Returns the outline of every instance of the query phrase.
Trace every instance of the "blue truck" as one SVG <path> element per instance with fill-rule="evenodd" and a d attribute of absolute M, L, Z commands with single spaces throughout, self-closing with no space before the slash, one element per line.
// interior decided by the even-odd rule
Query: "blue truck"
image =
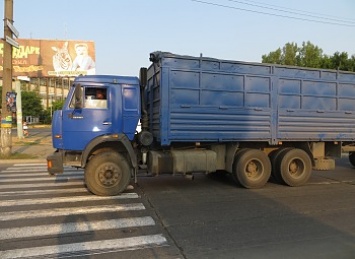
<path fill-rule="evenodd" d="M 84 178 L 88 190 L 97 195 L 116 195 L 124 191 L 130 182 L 137 179 L 137 170 L 146 170 L 149 174 L 158 175 L 163 173 L 180 174 L 191 177 L 196 172 L 210 173 L 227 172 L 240 185 L 246 188 L 262 188 L 272 176 L 276 181 L 291 186 L 304 185 L 310 177 L 312 170 L 326 170 L 335 168 L 335 158 L 341 157 L 344 152 L 348 152 L 350 163 L 355 166 L 355 73 L 340 71 L 244 62 L 178 55 L 164 52 L 152 52 L 150 56 L 150 68 L 141 68 L 139 77 L 104 75 L 79 76 L 75 79 L 62 109 L 54 113 L 52 126 L 53 144 L 56 151 L 47 158 L 49 174 L 63 173 L 65 165 L 84 169 Z M 141 130 L 137 133 L 136 128 L 140 122 Z M 97 92 L 101 92 L 101 97 L 97 99 Z"/>

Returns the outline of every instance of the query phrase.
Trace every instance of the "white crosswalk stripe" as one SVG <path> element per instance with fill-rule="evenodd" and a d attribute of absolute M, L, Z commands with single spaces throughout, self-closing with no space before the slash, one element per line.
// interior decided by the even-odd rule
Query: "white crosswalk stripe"
<path fill-rule="evenodd" d="M 46 181 L 53 182 L 53 180 L 74 180 L 83 180 L 84 178 L 84 176 L 80 175 L 82 176 L 66 176 L 58 177 L 54 179 L 55 178 L 50 178 L 49 176 L 45 177 L 36 177 L 24 180 L 25 179 L 1 179 L 0 177 L 2 183 L 19 182 L 27 182 L 25 183 L 31 182 L 42 181 Z"/>
<path fill-rule="evenodd" d="M 51 194 L 56 194 L 61 195 L 59 194 L 78 193 L 84 193 L 88 194 L 88 192 L 86 188 L 82 187 L 83 188 L 79 188 L 61 189 L 56 189 L 36 190 L 26 190 L 26 192 L 25 192 L 12 191 L 0 192 L 0 197 L 3 196 L 28 196 L 32 195 Z"/>
<path fill-rule="evenodd" d="M 81 251 L 100 250 L 107 250 L 111 251 L 128 250 L 143 248 L 154 245 L 157 246 L 161 246 L 166 245 L 166 240 L 163 235 L 159 234 L 160 235 L 151 235 L 134 237 L 126 238 L 105 240 L 95 241 L 91 241 L 80 243 L 75 243 L 64 245 L 46 246 L 38 248 L 38 247 L 22 249 L 18 249 L 5 251 L 0 251 L 0 258 L 5 259 L 25 258 L 37 256 L 52 255 L 57 254 L 72 253 Z"/>
<path fill-rule="evenodd" d="M 45 218 L 59 216 L 63 216 L 78 215 L 90 213 L 99 213 L 112 212 L 129 211 L 144 210 L 145 208 L 142 203 L 130 203 L 132 204 L 110 205 L 90 206 L 86 207 L 64 208 L 43 209 L 39 211 L 37 210 L 32 210 L 9 212 L 4 212 L 0 213 L 0 222 L 3 221 L 17 220 L 26 219 Z"/>
<path fill-rule="evenodd" d="M 38 198 L 35 200 L 31 199 L 17 200 L 12 200 L 0 201 L 0 206 L 13 206 L 18 205 L 16 206 L 27 205 L 52 204 L 65 202 L 66 203 L 71 203 L 87 201 L 93 201 L 114 200 L 125 199 L 138 198 L 138 195 L 135 193 L 124 193 L 118 196 L 109 197 L 95 196 L 89 196 L 67 197 L 58 197 L 54 199 L 52 198 Z"/>
<path fill-rule="evenodd" d="M 2 229 L 1 231 L 0 240 L 5 240 L 15 238 L 36 237 L 46 235 L 55 235 L 81 232 L 113 229 L 117 229 L 131 227 L 148 226 L 152 226 L 155 224 L 154 220 L 150 217 L 139 217 L 135 218 L 129 218 L 106 220 L 99 221 L 81 222 L 75 222 L 60 224 L 52 224 L 46 225 L 46 229 L 42 226 L 26 227 L 12 228 Z"/>
<path fill-rule="evenodd" d="M 54 182 L 55 180 L 53 182 L 47 183 L 42 183 L 30 184 L 26 183 L 22 184 L 23 183 L 17 184 L 10 184 L 2 185 L 0 187 L 0 192 L 1 194 L 1 190 L 16 189 L 22 189 L 26 188 L 31 189 L 40 187 L 58 187 L 77 186 L 84 186 L 84 182 L 79 180 L 80 181 L 74 181 L 68 182 L 62 181 Z M 1 180 L 0 179 L 0 184 L 1 184 Z"/>
<path fill-rule="evenodd" d="M 0 244 L 0 258 L 23 258 L 36 257 L 47 258 L 68 257 L 95 254 L 116 253 L 154 247 L 158 248 L 169 247 L 169 243 L 162 233 L 160 233 L 155 221 L 151 215 L 143 215 L 148 213 L 138 194 L 132 192 L 123 193 L 117 196 L 107 197 L 95 196 L 88 192 L 84 186 L 83 171 L 66 168 L 63 175 L 52 177 L 48 175 L 45 164 L 17 164 L 0 172 Z M 86 235 L 91 237 L 96 236 L 91 240 L 78 240 L 72 236 Z M 31 247 L 22 247 L 22 241 L 26 240 L 34 243 Z M 129 229 L 138 229 L 142 229 L 137 236 Z M 109 236 L 88 234 L 98 232 L 106 234 L 109 230 Z M 49 240 L 57 240 L 55 245 Z M 14 241 L 17 245 L 12 247 Z M 77 240 L 74 244 L 71 240 Z M 71 241 L 62 241 L 62 239 Z"/>
<path fill-rule="evenodd" d="M 52 180 L 54 179 L 67 178 L 68 176 L 67 172 L 65 175 L 58 175 L 54 177 L 48 177 L 48 174 L 44 176 L 43 172 L 41 173 L 33 173 L 39 171 L 34 171 L 29 174 L 28 172 L 26 173 L 20 172 L 22 173 L 17 172 L 16 175 L 14 172 L 6 173 L 2 172 L 1 176 L 0 174 L 0 179 L 16 178 L 25 177 L 29 178 L 30 177 L 39 177 L 42 179 L 47 179 Z M 81 172 L 79 173 L 71 173 L 70 176 L 83 176 L 83 173 Z"/>

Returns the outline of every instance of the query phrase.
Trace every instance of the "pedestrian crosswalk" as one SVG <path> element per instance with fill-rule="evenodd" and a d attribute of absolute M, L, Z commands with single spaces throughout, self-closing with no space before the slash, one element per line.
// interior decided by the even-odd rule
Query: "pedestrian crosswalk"
<path fill-rule="evenodd" d="M 147 250 L 158 249 L 164 247 L 169 247 L 169 243 L 164 234 L 162 228 L 149 214 L 139 195 L 134 192 L 129 192 L 113 197 L 101 197 L 90 194 L 85 188 L 83 178 L 83 171 L 66 168 L 64 174 L 52 177 L 48 175 L 45 164 L 17 164 L 0 171 L 0 258 L 60 258 L 76 256 L 96 255 L 111 253 L 119 253 L 123 251 Z"/>

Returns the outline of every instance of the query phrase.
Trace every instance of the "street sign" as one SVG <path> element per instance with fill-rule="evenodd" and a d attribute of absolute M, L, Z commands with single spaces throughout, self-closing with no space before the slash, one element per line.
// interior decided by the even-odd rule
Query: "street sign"
<path fill-rule="evenodd" d="M 12 38 L 8 36 L 6 36 L 6 42 L 13 46 L 13 47 L 18 48 L 19 48 L 19 43 Z"/>
<path fill-rule="evenodd" d="M 6 20 L 6 23 L 8 27 L 16 38 L 18 38 L 19 34 L 18 30 L 17 30 L 9 20 Z"/>

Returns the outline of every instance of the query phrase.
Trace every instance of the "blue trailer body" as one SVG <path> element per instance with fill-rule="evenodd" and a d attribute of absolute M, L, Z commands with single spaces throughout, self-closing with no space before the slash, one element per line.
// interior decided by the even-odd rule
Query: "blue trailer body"
<path fill-rule="evenodd" d="M 150 129 L 155 139 L 163 145 L 169 145 L 174 142 L 205 142 L 262 141 L 274 145 L 283 141 L 353 141 L 355 137 L 355 73 L 341 71 L 293 67 L 270 64 L 250 63 L 199 57 L 184 56 L 161 52 L 154 52 L 154 63 L 148 68 L 147 103 Z"/>

